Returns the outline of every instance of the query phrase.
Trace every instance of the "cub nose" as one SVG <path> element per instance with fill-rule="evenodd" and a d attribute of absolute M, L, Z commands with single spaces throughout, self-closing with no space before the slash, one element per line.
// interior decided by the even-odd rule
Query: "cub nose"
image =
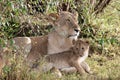
<path fill-rule="evenodd" d="M 74 29 L 74 31 L 79 32 L 79 30 L 78 29 Z"/>

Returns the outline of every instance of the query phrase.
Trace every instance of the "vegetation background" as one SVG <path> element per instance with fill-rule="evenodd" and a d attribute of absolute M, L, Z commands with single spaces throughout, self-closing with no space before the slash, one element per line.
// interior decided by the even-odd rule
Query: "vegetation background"
<path fill-rule="evenodd" d="M 86 38 L 90 41 L 91 45 L 90 54 L 88 59 L 87 60 L 88 64 L 90 65 L 91 69 L 94 73 L 94 75 L 90 75 L 85 78 L 87 80 L 119 80 L 120 78 L 120 27 L 120 0 L 0 0 L 0 44 L 1 48 L 6 46 L 6 42 L 11 39 L 18 36 L 37 36 L 44 35 L 48 34 L 48 32 L 52 31 L 52 27 L 47 21 L 44 16 L 50 13 L 55 13 L 61 11 L 70 11 L 75 10 L 78 12 L 79 16 L 79 23 L 81 30 L 80 38 Z M 28 68 L 24 65 L 22 61 L 23 61 L 22 57 L 16 59 L 14 53 L 16 52 L 12 52 L 11 47 L 8 53 L 12 53 L 12 57 L 9 55 L 10 60 L 12 65 L 4 67 L 1 75 L 1 79 L 4 80 L 59 80 L 59 78 L 57 78 L 50 73 L 35 72 L 33 71 L 29 72 Z M 60 80 L 76 80 L 80 79 L 83 80 L 83 78 L 77 74 L 72 74 L 68 75 L 64 75 Z"/>

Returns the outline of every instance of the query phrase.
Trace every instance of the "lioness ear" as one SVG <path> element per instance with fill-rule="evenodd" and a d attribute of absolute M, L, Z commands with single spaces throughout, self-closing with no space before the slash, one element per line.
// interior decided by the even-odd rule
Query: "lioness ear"
<path fill-rule="evenodd" d="M 72 12 L 74 15 L 76 19 L 77 21 L 78 19 L 78 12 L 74 10 Z"/>
<path fill-rule="evenodd" d="M 47 19 L 53 26 L 55 22 L 59 17 L 59 14 L 57 13 L 51 13 L 47 16 L 46 20 Z"/>

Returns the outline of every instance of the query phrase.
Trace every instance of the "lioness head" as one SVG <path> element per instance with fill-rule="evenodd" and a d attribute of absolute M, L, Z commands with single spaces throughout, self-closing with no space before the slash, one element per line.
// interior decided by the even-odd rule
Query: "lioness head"
<path fill-rule="evenodd" d="M 78 17 L 78 14 L 76 13 L 72 13 L 64 11 L 61 12 L 57 14 L 51 14 L 50 16 L 54 17 L 53 16 L 55 17 L 53 21 L 53 26 L 55 27 L 55 31 L 62 37 L 70 38 L 75 39 L 77 39 L 78 36 L 80 31 L 80 26 L 78 24 L 78 19 L 77 21 Z"/>
<path fill-rule="evenodd" d="M 74 46 L 72 47 L 74 52 L 74 54 L 75 54 L 81 57 L 86 56 L 87 57 L 88 56 L 89 48 L 89 42 L 88 41 L 84 41 L 79 39 L 77 41 L 73 41 Z"/>

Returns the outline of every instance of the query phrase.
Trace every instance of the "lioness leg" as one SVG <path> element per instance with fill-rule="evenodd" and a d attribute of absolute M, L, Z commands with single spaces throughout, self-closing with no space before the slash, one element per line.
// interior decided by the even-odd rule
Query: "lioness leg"
<path fill-rule="evenodd" d="M 53 64 L 54 63 L 46 63 L 42 65 L 41 64 L 42 71 L 45 72 L 49 71 L 54 67 Z"/>
<path fill-rule="evenodd" d="M 49 71 L 55 76 L 61 78 L 62 77 L 62 73 L 61 72 L 58 68 L 54 67 L 55 66 L 51 63 L 46 63 L 48 64 L 42 65 L 42 71 L 44 72 L 48 72 Z"/>
<path fill-rule="evenodd" d="M 49 71 L 55 76 L 61 78 L 62 77 L 62 73 L 61 72 L 58 68 L 54 67 Z"/>

